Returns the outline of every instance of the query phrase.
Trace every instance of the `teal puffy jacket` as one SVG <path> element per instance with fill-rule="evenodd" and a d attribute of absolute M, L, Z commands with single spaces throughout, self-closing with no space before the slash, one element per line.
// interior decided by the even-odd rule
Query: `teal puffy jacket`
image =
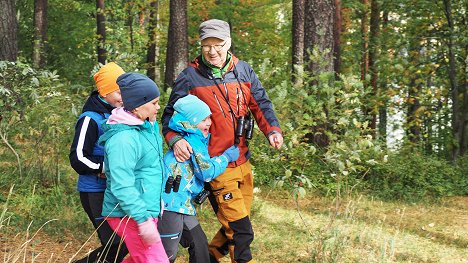
<path fill-rule="evenodd" d="M 188 215 L 196 215 L 196 208 L 194 202 L 194 198 L 201 192 L 204 187 L 204 182 L 209 182 L 224 172 L 228 164 L 227 158 L 223 155 L 211 158 L 208 151 L 208 147 L 209 137 L 205 138 L 202 133 L 197 127 L 192 125 L 186 120 L 182 114 L 174 114 L 169 123 L 169 127 L 180 134 L 188 141 L 192 148 L 193 152 L 189 160 L 179 164 L 175 157 L 173 150 L 169 150 L 164 157 L 164 162 L 166 166 L 166 172 L 164 175 L 164 184 L 171 174 L 174 178 L 179 174 L 181 178 L 178 192 L 163 193 L 164 209 L 170 211 Z"/>
<path fill-rule="evenodd" d="M 154 125 L 147 121 L 140 125 L 112 124 L 103 124 L 102 126 L 104 133 L 100 138 L 99 143 L 105 146 L 105 153 L 104 157 L 105 169 L 105 173 L 107 177 L 107 185 L 104 198 L 102 216 L 119 217 L 129 216 L 139 223 L 146 221 L 151 217 L 156 218 L 160 215 L 161 206 L 162 181 L 164 170 L 163 159 L 162 138 L 159 132 L 159 126 L 156 121 Z"/>

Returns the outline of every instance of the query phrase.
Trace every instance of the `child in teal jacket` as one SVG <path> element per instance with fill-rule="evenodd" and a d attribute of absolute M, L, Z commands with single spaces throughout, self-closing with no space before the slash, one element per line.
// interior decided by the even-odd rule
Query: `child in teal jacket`
<path fill-rule="evenodd" d="M 113 110 L 111 115 L 106 123 L 102 125 L 104 132 L 99 141 L 105 148 L 104 162 L 107 181 L 102 214 L 112 228 L 125 242 L 130 254 L 123 262 L 168 262 L 157 228 L 157 222 L 162 210 L 161 203 L 162 181 L 164 172 L 162 140 L 156 120 L 156 115 L 159 109 L 159 90 L 155 83 L 144 75 L 133 73 L 125 73 L 118 78 L 117 82 L 121 92 L 124 108 L 117 108 Z"/>
<path fill-rule="evenodd" d="M 208 151 L 209 131 L 211 124 L 211 111 L 205 103 L 193 95 L 188 95 L 177 100 L 174 106 L 175 111 L 169 122 L 169 127 L 183 136 L 190 143 L 193 152 L 189 160 L 182 163 L 177 162 L 172 149 L 165 155 L 164 160 L 166 167 L 166 172 L 164 177 L 165 189 L 162 195 L 164 203 L 164 213 L 157 225 L 167 254 L 171 263 L 175 261 L 179 243 L 183 246 L 188 248 L 190 256 L 189 262 L 210 262 L 207 238 L 196 218 L 196 210 L 194 202 L 203 193 L 204 183 L 212 180 L 225 171 L 228 163 L 237 160 L 239 153 L 238 147 L 233 146 L 226 150 L 222 155 L 211 158 Z"/>

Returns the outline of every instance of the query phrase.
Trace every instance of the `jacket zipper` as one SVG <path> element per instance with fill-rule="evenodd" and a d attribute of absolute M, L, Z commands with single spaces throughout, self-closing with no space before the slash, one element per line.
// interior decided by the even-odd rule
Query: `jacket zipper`
<path fill-rule="evenodd" d="M 217 96 L 213 90 L 212 92 L 213 94 L 222 113 L 223 113 L 223 115 L 226 119 L 226 115 L 223 109 Z"/>
<path fill-rule="evenodd" d="M 222 82 L 225 89 L 227 99 L 227 103 L 230 103 L 228 94 L 228 90 L 225 81 L 224 83 L 224 79 L 222 79 Z M 233 111 L 231 115 L 230 113 L 231 120 L 234 121 L 234 119 L 233 119 L 235 114 Z M 236 128 L 234 127 L 233 127 L 234 129 Z"/>

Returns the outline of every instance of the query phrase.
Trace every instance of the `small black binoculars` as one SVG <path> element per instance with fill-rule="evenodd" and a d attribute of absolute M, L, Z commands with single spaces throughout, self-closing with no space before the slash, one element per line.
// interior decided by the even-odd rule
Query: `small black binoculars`
<path fill-rule="evenodd" d="M 171 191 L 172 188 L 174 192 L 178 192 L 180 184 L 181 179 L 181 175 L 177 175 L 175 178 L 171 175 L 170 175 L 167 180 L 165 186 L 165 193 L 168 193 L 168 195 Z"/>
<path fill-rule="evenodd" d="M 240 116 L 237 120 L 237 126 L 235 132 L 236 137 L 241 137 L 245 135 L 245 138 L 248 140 L 252 139 L 253 134 L 254 122 L 253 118 L 252 118 L 250 113 L 245 116 Z"/>
<path fill-rule="evenodd" d="M 210 194 L 210 191 L 209 191 L 205 189 L 203 189 L 194 199 L 194 201 L 195 203 L 200 205 L 201 204 L 205 201 Z"/>

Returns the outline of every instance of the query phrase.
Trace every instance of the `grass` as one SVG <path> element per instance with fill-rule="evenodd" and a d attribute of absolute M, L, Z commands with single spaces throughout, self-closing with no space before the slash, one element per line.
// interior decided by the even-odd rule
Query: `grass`
<path fill-rule="evenodd" d="M 355 197 L 336 206 L 335 200 L 311 195 L 296 202 L 287 191 L 265 189 L 255 196 L 251 218 L 255 232 L 255 239 L 252 246 L 252 251 L 257 262 L 468 262 L 468 214 L 467 209 L 468 197 L 447 198 L 438 203 L 424 204 L 412 204 L 396 202 L 384 202 L 361 196 Z M 5 215 L 14 214 L 7 205 L 8 200 L 4 205 L 0 225 L 0 238 L 2 245 L 0 253 L 0 262 L 57 262 L 66 262 L 84 244 L 77 257 L 83 256 L 89 249 L 97 246 L 97 237 L 92 237 L 88 243 L 83 237 L 92 233 L 91 229 L 80 225 L 73 227 L 69 222 L 69 228 L 60 235 L 46 233 L 45 228 L 64 224 L 63 220 L 49 222 L 43 227 L 30 228 L 16 233 L 12 232 Z M 205 204 L 199 209 L 199 219 L 208 237 L 212 237 L 220 227 L 209 205 Z M 182 249 L 176 262 L 188 262 L 187 252 Z M 84 213 L 76 212 L 72 214 L 84 216 Z M 221 262 L 230 262 L 227 257 Z"/>

